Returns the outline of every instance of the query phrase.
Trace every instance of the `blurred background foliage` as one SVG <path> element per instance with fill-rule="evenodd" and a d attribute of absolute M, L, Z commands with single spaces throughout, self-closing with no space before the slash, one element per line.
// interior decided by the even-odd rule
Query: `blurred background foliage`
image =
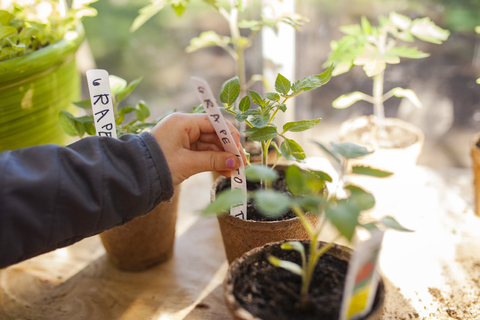
<path fill-rule="evenodd" d="M 420 50 L 430 53 L 430 57 L 418 60 L 403 59 L 399 65 L 388 65 L 385 75 L 385 91 L 398 86 L 414 89 L 425 106 L 420 111 L 400 99 L 390 99 L 385 104 L 386 116 L 397 116 L 415 124 L 425 131 L 427 142 L 425 154 L 432 147 L 440 147 L 449 159 L 439 165 L 470 166 L 463 153 L 472 133 L 480 130 L 480 87 L 475 81 L 480 75 L 480 38 L 474 31 L 475 26 L 480 25 L 480 0 L 297 0 L 295 10 L 311 20 L 296 35 L 296 79 L 323 71 L 322 65 L 330 53 L 330 41 L 341 38 L 340 26 L 358 23 L 363 15 L 376 24 L 379 15 L 387 16 L 391 10 L 415 18 L 428 16 L 438 25 L 451 31 L 451 37 L 442 45 L 416 42 Z M 129 29 L 140 8 L 150 3 L 150 0 L 101 0 L 91 5 L 98 10 L 98 16 L 85 19 L 84 24 L 89 45 L 97 66 L 130 81 L 143 75 L 144 80 L 130 97 L 132 101 L 145 100 L 152 110 L 152 117 L 158 117 L 173 109 L 188 111 L 198 103 L 189 81 L 191 75 L 203 77 L 219 92 L 222 83 L 235 74 L 233 60 L 221 48 L 206 48 L 193 53 L 184 52 L 191 38 L 198 36 L 202 31 L 213 30 L 220 34 L 229 35 L 228 26 L 218 13 L 201 0 L 190 0 L 187 10 L 180 18 L 170 7 L 161 11 L 135 32 L 131 33 Z M 296 102 L 296 119 L 324 118 L 320 125 L 328 129 L 353 116 L 372 113 L 371 104 L 359 102 L 346 110 L 334 110 L 331 105 L 332 101 L 342 94 L 354 91 L 372 92 L 372 80 L 366 77 L 360 67 L 354 67 L 350 73 L 333 78 L 329 84 L 319 89 L 301 96 Z M 246 52 L 247 78 L 251 75 L 262 71 L 261 42 L 260 36 Z M 258 17 L 261 4 L 260 0 L 253 0 L 245 17 Z M 258 91 L 262 91 L 262 87 L 254 87 Z M 459 138 L 463 143 L 455 143 Z"/>

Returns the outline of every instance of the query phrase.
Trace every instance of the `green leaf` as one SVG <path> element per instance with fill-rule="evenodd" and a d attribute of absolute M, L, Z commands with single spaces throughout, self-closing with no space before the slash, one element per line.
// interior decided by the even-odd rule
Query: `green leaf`
<path fill-rule="evenodd" d="M 143 101 L 142 101 L 138 103 L 138 104 L 135 111 L 137 120 L 143 122 L 150 116 L 150 112 L 149 108 L 145 105 Z"/>
<path fill-rule="evenodd" d="M 272 101 L 279 101 L 280 99 L 280 95 L 278 93 L 274 93 L 268 92 L 269 93 L 265 93 L 265 98 Z"/>
<path fill-rule="evenodd" d="M 326 202 L 325 198 L 318 196 L 314 196 L 308 195 L 300 198 L 296 199 L 297 204 L 306 212 L 317 214 L 321 213 L 325 210 L 323 206 Z"/>
<path fill-rule="evenodd" d="M 284 95 L 287 95 L 289 92 L 291 88 L 291 83 L 289 80 L 279 73 L 277 76 L 275 83 L 275 90 L 280 93 Z"/>
<path fill-rule="evenodd" d="M 127 81 L 121 78 L 114 75 L 109 75 L 109 83 L 112 95 L 115 96 L 116 96 L 127 87 Z"/>
<path fill-rule="evenodd" d="M 310 189 L 304 189 L 307 187 L 304 182 L 304 177 L 302 173 L 302 171 L 298 166 L 294 165 L 289 165 L 291 166 L 288 166 L 285 172 L 285 176 L 287 188 L 291 192 L 293 196 L 298 197 L 298 196 L 306 191 L 309 193 Z"/>
<path fill-rule="evenodd" d="M 282 143 L 281 146 L 281 150 L 282 154 L 286 159 L 291 160 L 301 161 L 305 159 L 305 154 L 303 150 L 299 144 L 293 140 L 289 139 L 285 139 Z"/>
<path fill-rule="evenodd" d="M 187 2 L 180 2 L 178 3 L 172 3 L 172 7 L 177 15 L 180 16 L 181 16 L 186 9 L 187 7 Z"/>
<path fill-rule="evenodd" d="M 389 16 L 389 18 L 393 25 L 403 30 L 408 29 L 412 21 L 410 18 L 404 15 L 399 14 L 395 12 L 391 12 Z"/>
<path fill-rule="evenodd" d="M 372 27 L 370 23 L 366 17 L 364 16 L 362 16 L 361 19 L 361 23 L 362 29 L 364 34 L 368 35 L 372 34 Z"/>
<path fill-rule="evenodd" d="M 372 153 L 368 151 L 368 149 L 362 146 L 349 142 L 341 142 L 333 143 L 332 141 L 331 145 L 333 149 L 333 151 L 347 159 L 353 159 L 362 157 Z"/>
<path fill-rule="evenodd" d="M 424 41 L 431 42 L 431 43 L 440 44 L 448 39 L 450 32 L 437 26 L 436 24 L 427 17 L 423 18 L 414 20 L 410 29 L 410 32 L 416 37 Z"/>
<path fill-rule="evenodd" d="M 220 98 L 221 102 L 226 104 L 229 106 L 233 105 L 238 97 L 240 93 L 240 90 L 241 86 L 238 77 L 233 77 L 224 83 L 221 89 Z"/>
<path fill-rule="evenodd" d="M 130 28 L 130 32 L 134 32 L 153 16 L 161 10 L 162 10 L 167 2 L 165 0 L 161 1 L 155 1 L 155 2 L 151 4 L 146 6 L 139 10 L 139 14 L 135 19 L 131 27 Z"/>
<path fill-rule="evenodd" d="M 342 199 L 328 205 L 325 212 L 326 219 L 330 221 L 335 227 L 339 232 L 342 235 L 349 241 L 351 241 L 355 232 L 355 228 L 359 225 L 358 218 L 360 213 L 359 209 L 349 203 L 344 199 Z"/>
<path fill-rule="evenodd" d="M 372 194 L 369 193 L 359 187 L 351 185 L 349 185 L 345 187 L 345 189 L 350 191 L 350 195 L 347 200 L 348 203 L 354 207 L 362 211 L 364 210 L 368 210 L 374 207 L 375 203 L 375 199 Z"/>
<path fill-rule="evenodd" d="M 353 166 L 352 169 L 352 173 L 357 174 L 372 176 L 377 177 L 388 177 L 394 174 L 391 172 L 384 171 L 364 166 Z"/>
<path fill-rule="evenodd" d="M 251 105 L 250 97 L 246 96 L 242 98 L 239 104 L 239 110 L 243 112 L 248 111 Z"/>
<path fill-rule="evenodd" d="M 297 122 L 287 122 L 283 127 L 283 133 L 288 132 L 286 131 L 297 132 L 301 132 L 312 128 L 321 121 L 321 118 L 317 119 L 309 120 L 295 121 Z"/>
<path fill-rule="evenodd" d="M 274 138 L 278 135 L 276 127 L 272 127 L 268 126 L 268 127 L 261 128 L 257 130 L 248 137 L 249 140 L 254 141 L 267 141 Z"/>
<path fill-rule="evenodd" d="M 254 115 L 250 122 L 253 126 L 258 128 L 262 128 L 266 127 L 269 123 L 270 119 L 270 115 L 267 113 L 268 114 L 264 114 Z"/>
<path fill-rule="evenodd" d="M 85 130 L 88 135 L 94 136 L 96 135 L 96 131 L 93 121 L 91 122 L 93 123 L 84 123 Z"/>
<path fill-rule="evenodd" d="M 77 136 L 77 131 L 75 123 L 75 117 L 68 112 L 69 111 L 61 110 L 59 114 L 59 121 L 60 125 L 66 134 L 73 137 Z"/>
<path fill-rule="evenodd" d="M 409 89 L 405 89 L 398 87 L 391 90 L 394 96 L 407 98 L 415 107 L 420 108 L 422 107 L 422 104 L 418 97 L 413 90 Z"/>
<path fill-rule="evenodd" d="M 338 158 L 337 154 L 330 150 L 327 146 L 322 143 L 315 141 L 312 140 L 312 142 L 318 146 L 325 152 L 333 158 L 337 163 L 342 164 L 342 160 L 339 158 Z"/>
<path fill-rule="evenodd" d="M 89 99 L 85 100 L 76 102 L 72 102 L 74 105 L 80 108 L 88 110 L 92 109 L 91 100 Z"/>
<path fill-rule="evenodd" d="M 138 84 L 142 81 L 143 77 L 139 77 L 141 78 L 136 79 L 129 84 L 126 88 L 119 92 L 116 98 L 117 103 L 118 103 L 123 100 L 135 89 Z"/>
<path fill-rule="evenodd" d="M 9 26 L 3 26 L 1 27 L 0 28 L 0 40 L 4 39 L 5 38 L 9 37 L 15 34 L 17 34 L 17 29 L 13 27 Z"/>
<path fill-rule="evenodd" d="M 335 100 L 333 101 L 332 106 L 337 109 L 344 109 L 351 106 L 353 104 L 358 101 L 363 100 L 364 94 L 361 92 L 356 91 L 351 93 L 342 95 Z"/>
<path fill-rule="evenodd" d="M 293 262 L 284 260 L 280 260 L 280 259 L 271 255 L 267 258 L 272 265 L 276 267 L 280 267 L 300 276 L 303 276 L 303 271 L 301 267 L 297 264 Z"/>
<path fill-rule="evenodd" d="M 208 205 L 201 213 L 207 215 L 214 214 L 221 214 L 228 210 L 233 206 L 243 202 L 245 200 L 245 196 L 244 192 L 240 189 L 233 190 L 226 190 L 222 192 L 217 195 L 215 200 Z"/>
<path fill-rule="evenodd" d="M 291 204 L 291 200 L 289 196 L 283 193 L 278 192 L 270 190 L 259 190 L 254 192 L 254 200 L 257 205 L 257 207 L 262 214 L 269 217 L 276 217 L 280 216 L 286 212 Z"/>
<path fill-rule="evenodd" d="M 399 224 L 393 217 L 387 216 L 381 220 L 381 223 L 385 226 L 389 228 L 394 229 L 398 231 L 409 232 L 413 232 L 413 230 L 408 229 Z"/>
<path fill-rule="evenodd" d="M 390 54 L 398 56 L 404 58 L 416 59 L 425 58 L 429 56 L 430 56 L 430 54 L 419 51 L 416 47 L 412 47 L 402 46 L 400 47 L 394 47 L 388 51 L 388 54 Z"/>
<path fill-rule="evenodd" d="M 245 171 L 246 176 L 249 181 L 257 182 L 262 180 L 266 180 L 267 181 L 272 182 L 278 179 L 278 173 L 270 168 L 262 165 L 257 164 L 253 164 L 249 166 L 246 166 Z"/>
<path fill-rule="evenodd" d="M 285 112 L 287 108 L 286 104 L 280 104 L 276 106 L 278 107 L 277 108 L 281 110 L 283 112 Z"/>
<path fill-rule="evenodd" d="M 324 181 L 332 182 L 333 181 L 331 177 L 331 176 L 326 173 L 321 171 L 317 171 L 311 170 L 312 173 L 319 177 L 319 179 L 323 180 Z"/>
<path fill-rule="evenodd" d="M 197 114 L 205 113 L 205 109 L 204 109 L 203 105 L 200 105 L 193 107 L 191 112 L 189 113 L 194 114 L 195 114 L 199 113 Z"/>
<path fill-rule="evenodd" d="M 118 126 L 119 125 L 124 121 L 125 115 L 125 114 L 136 111 L 137 109 L 133 107 L 128 106 L 120 109 L 119 110 L 117 114 L 117 119 L 116 117 L 115 122 Z"/>
<path fill-rule="evenodd" d="M 305 249 L 303 245 L 300 242 L 296 241 L 289 241 L 284 243 L 280 246 L 282 250 L 294 250 L 298 252 L 302 255 L 306 254 L 305 253 Z"/>
<path fill-rule="evenodd" d="M 263 107 L 265 103 L 264 102 L 264 101 L 258 93 L 254 91 L 250 90 L 249 91 L 250 96 L 252 99 L 252 101 L 258 105 Z"/>
<path fill-rule="evenodd" d="M 333 67 L 333 63 L 327 70 L 320 74 L 306 77 L 298 81 L 293 84 L 291 89 L 297 94 L 303 91 L 307 91 L 315 89 L 325 84 L 331 79 Z"/>

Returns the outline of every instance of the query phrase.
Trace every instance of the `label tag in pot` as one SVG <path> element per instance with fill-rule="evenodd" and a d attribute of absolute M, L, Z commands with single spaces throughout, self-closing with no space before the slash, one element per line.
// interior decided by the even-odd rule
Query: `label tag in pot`
<path fill-rule="evenodd" d="M 231 190 L 240 189 L 244 192 L 245 196 L 243 203 L 231 207 L 230 214 L 241 219 L 246 219 L 246 182 L 245 169 L 242 158 L 221 112 L 216 103 L 215 98 L 208 83 L 203 79 L 196 77 L 191 77 L 191 82 L 195 89 L 195 91 L 205 110 L 220 140 L 223 144 L 225 151 L 235 154 L 239 158 L 240 166 L 237 170 L 232 171 L 231 178 Z"/>
<path fill-rule="evenodd" d="M 86 72 L 89 92 L 93 111 L 95 127 L 98 136 L 104 136 L 117 138 L 115 118 L 114 114 L 112 97 L 110 88 L 109 75 L 106 70 L 98 69 L 91 69 Z"/>
<path fill-rule="evenodd" d="M 371 231 L 371 237 L 364 241 L 356 241 L 354 248 L 355 250 L 351 257 L 346 277 L 344 291 L 340 316 L 340 320 L 351 320 L 358 319 L 366 315 L 371 311 L 379 282 L 379 275 L 377 271 L 379 256 L 384 234 L 384 231 L 378 230 Z"/>

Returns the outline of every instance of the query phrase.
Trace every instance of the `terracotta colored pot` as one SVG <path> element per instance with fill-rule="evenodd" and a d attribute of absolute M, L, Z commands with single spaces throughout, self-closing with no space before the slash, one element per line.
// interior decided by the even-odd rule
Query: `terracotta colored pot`
<path fill-rule="evenodd" d="M 173 254 L 175 235 L 175 229 L 180 191 L 180 187 L 175 187 L 175 192 L 171 202 L 162 202 L 150 212 L 144 216 L 136 218 L 125 224 L 111 229 L 100 234 L 100 237 L 110 259 L 118 268 L 128 271 L 140 271 L 169 260 Z"/>
<path fill-rule="evenodd" d="M 424 141 L 424 134 L 420 129 L 413 125 L 397 118 L 385 118 L 385 128 L 391 132 L 396 131 L 401 138 L 408 138 L 404 141 L 398 141 L 402 144 L 398 146 L 385 146 L 389 141 L 379 142 L 376 140 L 372 139 L 372 130 L 375 126 L 375 118 L 372 114 L 371 116 L 363 116 L 351 119 L 342 123 L 339 134 L 340 140 L 352 142 L 367 147 L 370 151 L 374 151 L 374 153 L 360 159 L 349 160 L 350 164 L 367 165 L 376 168 L 386 170 L 392 172 L 398 172 L 415 166 L 422 149 Z"/>
<path fill-rule="evenodd" d="M 477 145 L 480 139 L 480 133 L 476 133 L 471 142 L 471 151 L 470 153 L 472 161 L 472 165 L 474 180 L 474 188 L 475 208 L 476 216 L 480 216 L 480 149 Z"/>
<path fill-rule="evenodd" d="M 235 297 L 234 292 L 237 279 L 240 279 L 247 269 L 249 265 L 256 263 L 271 252 L 278 249 L 281 244 L 286 241 L 280 241 L 275 243 L 270 243 L 262 247 L 256 248 L 248 252 L 238 259 L 237 259 L 230 265 L 223 285 L 225 301 L 230 312 L 235 320 L 261 320 L 242 307 L 238 300 Z M 366 316 L 365 320 L 380 320 L 383 313 L 383 307 L 385 299 L 385 288 L 382 278 L 380 280 L 377 291 L 376 301 L 371 312 Z M 352 249 L 336 244 L 328 250 L 327 253 L 341 260 L 349 261 L 352 253 Z M 328 243 L 320 242 L 321 246 Z"/>
<path fill-rule="evenodd" d="M 245 253 L 254 248 L 263 246 L 267 243 L 290 239 L 309 239 L 309 236 L 299 219 L 295 217 L 293 219 L 278 221 L 261 221 L 245 220 L 226 214 L 218 217 L 218 220 L 222 236 L 224 246 L 228 262 L 230 263 L 241 256 Z M 214 201 L 217 193 L 217 187 L 221 182 L 227 178 L 221 177 L 214 182 L 211 194 L 211 200 Z M 319 220 L 319 216 L 307 215 L 314 225 L 318 224 Z M 281 170 L 285 170 L 286 166 L 276 166 Z"/>

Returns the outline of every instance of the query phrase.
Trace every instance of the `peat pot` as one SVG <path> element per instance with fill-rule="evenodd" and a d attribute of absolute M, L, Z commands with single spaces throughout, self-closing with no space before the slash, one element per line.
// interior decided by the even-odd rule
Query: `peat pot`
<path fill-rule="evenodd" d="M 470 147 L 471 151 L 470 153 L 472 161 L 472 166 L 474 181 L 474 187 L 475 209 L 476 215 L 480 217 L 480 133 L 476 133 L 471 141 L 471 145 Z"/>
<path fill-rule="evenodd" d="M 168 260 L 173 256 L 175 235 L 175 229 L 179 199 L 180 191 L 180 186 L 176 186 L 174 194 L 170 202 L 162 202 L 146 215 L 134 219 L 123 225 L 115 227 L 100 234 L 101 240 L 110 259 L 118 268 L 128 271 L 141 271 L 153 266 L 164 262 Z"/>
<path fill-rule="evenodd" d="M 64 39 L 41 49 L 25 55 L 0 62 L 0 152 L 30 146 L 49 143 L 64 144 L 68 143 L 68 137 L 64 132 L 59 123 L 58 119 L 60 110 L 67 110 L 74 113 L 71 102 L 79 99 L 81 87 L 80 77 L 75 60 L 75 54 L 84 38 L 84 30 L 80 23 L 75 32 L 69 32 Z"/>
<path fill-rule="evenodd" d="M 299 218 L 294 216 L 288 219 L 275 221 L 260 221 L 240 219 L 229 214 L 225 214 L 218 217 L 219 226 L 221 231 L 222 237 L 227 259 L 229 263 L 233 262 L 237 258 L 238 258 L 251 249 L 262 246 L 267 243 L 290 239 L 308 239 L 309 235 L 304 228 Z M 211 200 L 214 201 L 217 193 L 226 180 L 231 178 L 219 177 L 214 184 L 211 193 Z M 278 165 L 274 168 L 279 172 L 280 176 L 284 175 L 287 166 Z M 313 224 L 318 224 L 318 216 L 311 215 L 307 215 Z"/>
<path fill-rule="evenodd" d="M 301 280 L 299 276 L 282 268 L 275 267 L 266 260 L 269 255 L 299 263 L 301 258 L 299 253 L 293 250 L 283 250 L 279 247 L 284 241 L 270 243 L 262 247 L 256 248 L 245 254 L 230 265 L 224 283 L 224 297 L 229 310 L 235 320 L 319 320 L 338 320 L 345 277 L 352 250 L 343 246 L 335 245 L 326 252 L 318 261 L 310 287 L 309 294 L 310 300 L 301 307 L 300 296 Z M 368 320 L 379 320 L 383 312 L 385 293 L 384 282 L 380 280 L 375 299 L 373 308 L 369 314 L 361 319 Z M 309 241 L 302 241 L 304 245 L 309 245 Z M 319 245 L 327 245 L 324 241 Z"/>
<path fill-rule="evenodd" d="M 353 159 L 349 161 L 352 165 L 367 165 L 376 168 L 386 170 L 392 172 L 399 172 L 414 167 L 423 147 L 424 139 L 424 134 L 419 128 L 409 123 L 397 118 L 385 118 L 385 126 L 387 137 L 380 140 L 373 139 L 373 133 L 376 126 L 375 121 L 375 117 L 373 115 L 357 117 L 346 121 L 340 126 L 339 136 L 341 141 L 349 141 L 366 147 L 371 151 L 375 151 L 370 155 L 357 159 Z"/>

